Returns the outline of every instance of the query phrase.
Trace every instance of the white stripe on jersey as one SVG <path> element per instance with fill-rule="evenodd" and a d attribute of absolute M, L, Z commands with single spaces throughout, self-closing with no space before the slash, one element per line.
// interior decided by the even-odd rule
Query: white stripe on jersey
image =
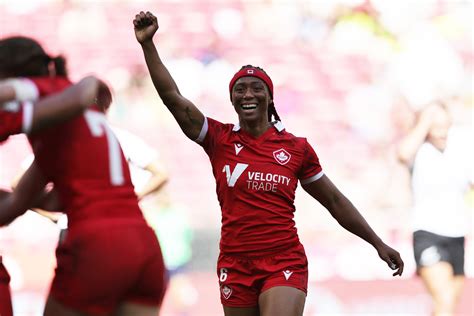
<path fill-rule="evenodd" d="M 322 172 L 321 170 L 319 173 L 311 177 L 306 179 L 300 180 L 300 182 L 302 185 L 310 183 L 315 181 L 321 178 L 324 174 L 323 170 Z"/>
<path fill-rule="evenodd" d="M 206 116 L 202 127 L 202 128 L 198 137 L 195 141 L 195 142 L 200 143 L 203 141 L 207 133 L 208 129 L 208 121 Z"/>
<path fill-rule="evenodd" d="M 23 106 L 23 112 L 22 127 L 22 131 L 26 134 L 27 134 L 31 131 L 32 127 L 33 119 L 33 111 L 34 111 L 32 102 L 24 102 L 22 106 Z"/>
<path fill-rule="evenodd" d="M 24 78 L 19 79 L 18 77 L 14 79 L 7 79 L 5 82 L 6 84 L 11 85 L 15 92 L 15 100 L 20 101 L 34 101 L 38 100 L 39 96 L 39 91 L 35 84 L 31 80 Z"/>

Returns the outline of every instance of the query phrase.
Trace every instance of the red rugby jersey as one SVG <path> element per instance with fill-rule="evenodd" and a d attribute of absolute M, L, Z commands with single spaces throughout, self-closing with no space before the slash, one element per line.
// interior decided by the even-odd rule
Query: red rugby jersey
<path fill-rule="evenodd" d="M 200 144 L 209 156 L 216 183 L 216 190 L 222 213 L 222 222 L 220 248 L 224 253 L 253 253 L 288 247 L 299 242 L 294 220 L 294 201 L 298 179 L 304 184 L 319 179 L 323 174 L 317 155 L 305 138 L 297 137 L 286 131 L 280 121 L 257 138 L 240 129 L 239 125 L 225 124 L 207 117 L 200 135 L 196 142 Z"/>
<path fill-rule="evenodd" d="M 0 106 L 0 142 L 4 141 L 11 135 L 23 133 L 28 133 L 32 123 L 32 117 L 33 111 L 32 104 L 27 102 L 20 103 L 16 102 L 9 102 L 5 104 Z"/>
<path fill-rule="evenodd" d="M 65 211 L 68 215 L 69 224 L 71 228 L 78 220 L 89 219 L 99 219 L 138 218 L 143 219 L 130 177 L 129 169 L 118 141 L 108 124 L 103 113 L 95 109 L 89 109 L 83 114 L 64 122 L 46 129 L 29 137 L 37 164 L 48 181 L 53 182 L 58 192 Z M 47 95 L 61 91 L 72 84 L 67 78 L 35 77 L 30 79 L 37 88 L 40 98 Z"/>

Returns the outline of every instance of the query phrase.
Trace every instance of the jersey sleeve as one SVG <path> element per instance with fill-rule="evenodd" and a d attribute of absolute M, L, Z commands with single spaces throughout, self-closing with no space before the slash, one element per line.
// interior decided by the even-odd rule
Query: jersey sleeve
<path fill-rule="evenodd" d="M 195 141 L 197 143 L 203 147 L 209 157 L 212 157 L 216 149 L 216 145 L 218 144 L 220 135 L 224 128 L 224 124 L 211 118 L 205 117 L 205 120 L 199 136 Z"/>
<path fill-rule="evenodd" d="M 17 103 L 19 102 L 9 102 L 0 108 L 0 142 L 5 140 L 11 135 L 23 133 L 29 133 L 31 130 L 33 118 L 33 104 L 29 102 Z"/>
<path fill-rule="evenodd" d="M 4 84 L 12 87 L 15 92 L 15 101 L 35 101 L 39 99 L 40 93 L 38 88 L 36 84 L 31 80 L 27 78 L 11 78 L 3 81 Z"/>
<path fill-rule="evenodd" d="M 32 77 L 25 79 L 30 81 L 37 89 L 39 98 L 41 98 L 51 94 L 60 92 L 70 86 L 72 83 L 68 78 L 59 76 L 53 79 L 48 76 L 44 77 Z"/>
<path fill-rule="evenodd" d="M 324 173 L 320 164 L 319 159 L 316 153 L 310 144 L 309 144 L 305 138 L 304 143 L 304 152 L 302 165 L 300 171 L 298 175 L 299 180 L 302 185 L 310 183 L 317 180 L 322 177 Z"/>
<path fill-rule="evenodd" d="M 11 86 L 15 92 L 15 100 L 9 101 L 0 106 L 0 141 L 4 141 L 11 135 L 23 133 L 28 133 L 31 131 L 33 120 L 33 103 L 31 102 L 38 100 L 39 96 L 39 91 L 34 82 L 27 78 L 10 78 L 2 81 L 2 84 Z"/>

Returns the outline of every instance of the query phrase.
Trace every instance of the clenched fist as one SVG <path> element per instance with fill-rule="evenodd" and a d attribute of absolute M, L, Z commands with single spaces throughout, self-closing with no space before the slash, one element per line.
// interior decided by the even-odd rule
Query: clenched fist
<path fill-rule="evenodd" d="M 136 38 L 139 43 L 142 44 L 150 40 L 152 40 L 153 36 L 158 29 L 159 28 L 157 19 L 152 13 L 148 11 L 145 14 L 142 10 L 140 13 L 136 15 L 133 21 L 135 33 Z"/>

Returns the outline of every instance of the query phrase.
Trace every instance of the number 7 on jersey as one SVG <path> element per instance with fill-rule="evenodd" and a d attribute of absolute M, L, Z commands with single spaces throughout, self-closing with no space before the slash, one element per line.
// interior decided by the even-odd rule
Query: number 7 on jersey
<path fill-rule="evenodd" d="M 122 158 L 121 154 L 120 145 L 116 137 L 107 122 L 105 115 L 101 113 L 88 110 L 84 112 L 84 116 L 88 126 L 91 132 L 94 137 L 101 137 L 105 135 L 107 142 L 108 146 L 109 168 L 111 184 L 117 186 L 124 184 L 124 178 L 122 166 Z"/>

